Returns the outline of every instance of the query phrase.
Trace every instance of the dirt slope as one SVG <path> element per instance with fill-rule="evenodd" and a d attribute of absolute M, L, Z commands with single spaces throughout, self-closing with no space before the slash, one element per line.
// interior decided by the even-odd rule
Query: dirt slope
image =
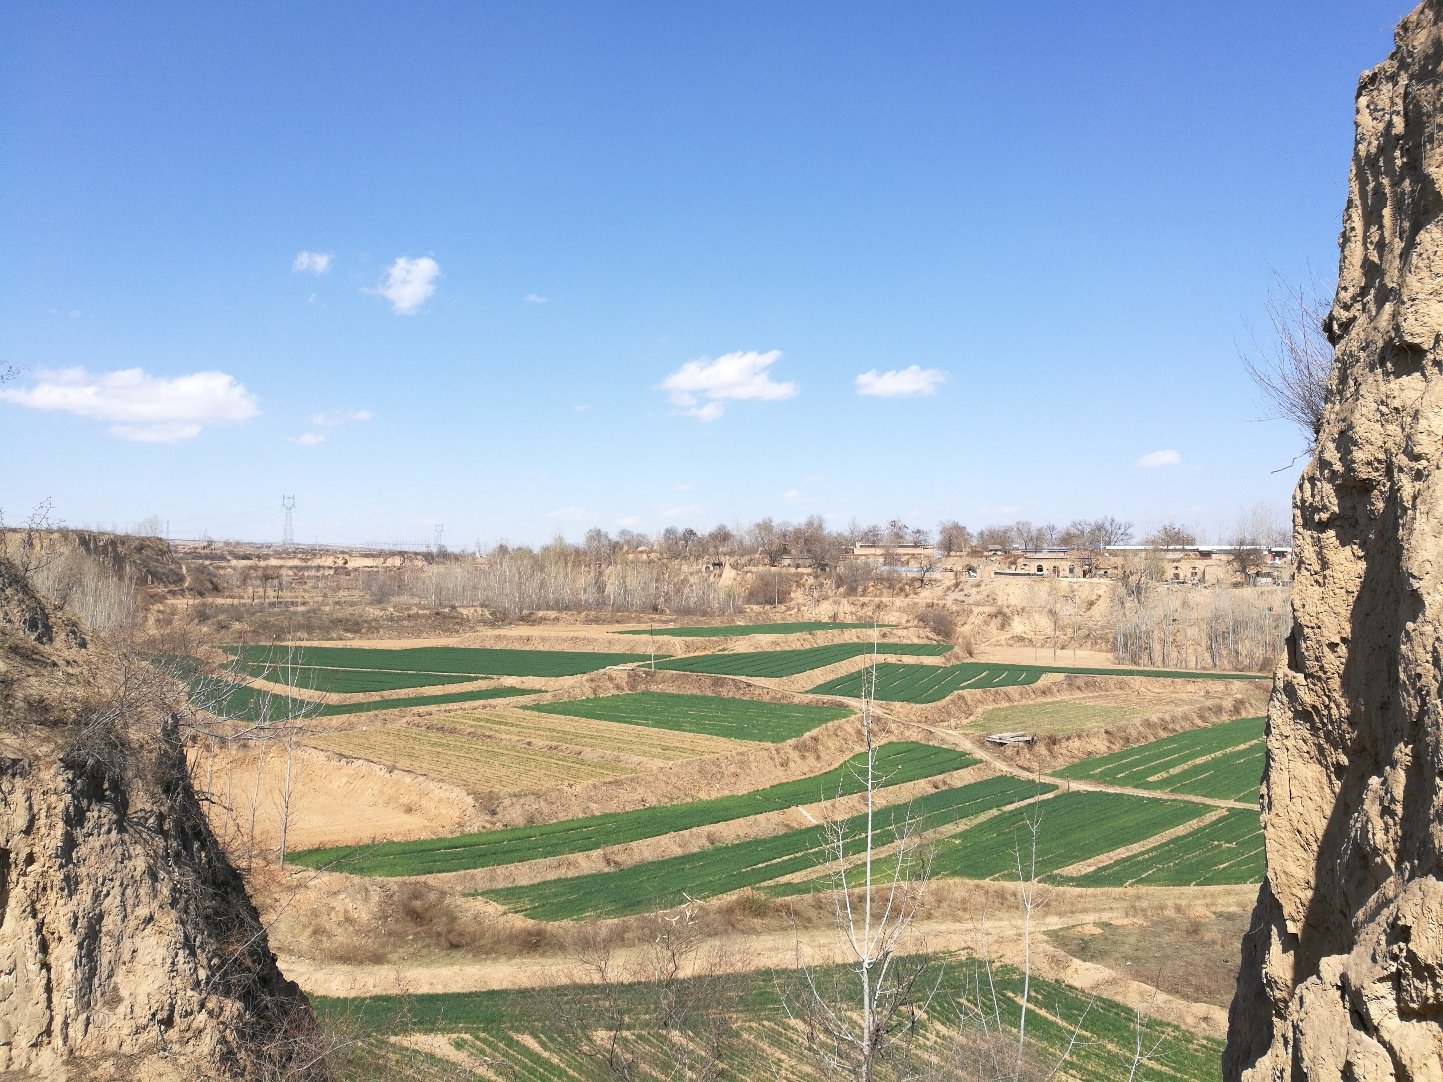
<path fill-rule="evenodd" d="M 1295 624 L 1269 707 L 1268 765 L 1262 797 L 1268 867 L 1232 1008 L 1224 1074 L 1226 1079 L 1443 1079 L 1443 714 L 1439 700 L 1443 606 L 1443 373 L 1443 221 L 1439 220 L 1443 154 L 1438 132 L 1443 115 L 1443 1 L 1427 0 L 1399 25 L 1394 53 L 1361 80 L 1357 102 L 1357 136 L 1343 233 L 1338 292 L 1327 327 L 1338 352 L 1318 448 L 1295 493 Z"/>

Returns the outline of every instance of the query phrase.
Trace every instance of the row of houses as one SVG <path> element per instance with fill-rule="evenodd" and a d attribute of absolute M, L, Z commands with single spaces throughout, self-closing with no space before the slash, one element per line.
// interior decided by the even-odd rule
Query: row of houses
<path fill-rule="evenodd" d="M 872 558 L 899 569 L 928 565 L 976 578 L 991 575 L 1010 577 L 1049 577 L 1063 579 L 1114 578 L 1128 562 L 1156 561 L 1155 574 L 1165 581 L 1196 586 L 1285 583 L 1291 580 L 1292 550 L 1287 546 L 1210 545 L 1187 548 L 1162 548 L 1138 545 L 1111 546 L 1099 551 L 1058 548 L 1018 552 L 990 551 L 980 558 L 976 554 L 939 556 L 930 545 L 878 546 L 857 545 L 853 556 Z"/>

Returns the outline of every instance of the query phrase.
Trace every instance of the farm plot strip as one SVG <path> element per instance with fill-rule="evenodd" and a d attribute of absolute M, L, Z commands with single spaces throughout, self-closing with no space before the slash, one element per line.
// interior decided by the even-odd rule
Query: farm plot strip
<path fill-rule="evenodd" d="M 538 704 L 526 708 L 540 713 L 577 717 L 745 740 L 777 743 L 800 736 L 821 725 L 849 716 L 853 712 L 843 708 L 788 704 L 714 696 L 651 692 L 636 692 L 598 698 Z"/>
<path fill-rule="evenodd" d="M 989 665 L 984 663 L 962 663 L 945 666 L 882 662 L 876 665 L 875 698 L 886 701 L 920 703 L 936 702 L 959 690 L 1013 686 L 1034 683 L 1042 674 L 1014 666 Z M 866 667 L 811 688 L 810 693 L 859 697 L 863 695 L 864 681 L 873 666 Z"/>
<path fill-rule="evenodd" d="M 863 629 L 870 630 L 880 627 L 891 627 L 895 625 L 876 625 L 869 623 L 851 623 L 816 621 L 769 623 L 742 625 L 721 625 L 632 629 L 614 632 L 625 635 L 656 635 L 676 637 L 713 638 L 773 634 L 781 635 L 825 631 Z"/>
<path fill-rule="evenodd" d="M 470 675 L 451 675 L 385 670 L 325 668 L 310 666 L 297 666 L 260 662 L 247 662 L 238 664 L 239 673 L 279 685 L 323 692 L 350 694 L 387 691 L 470 682 L 487 678 Z"/>
<path fill-rule="evenodd" d="M 606 751 L 616 751 L 659 762 L 667 762 L 724 753 L 746 747 L 745 743 L 720 737 L 675 730 L 661 730 L 604 721 L 565 716 L 545 717 L 521 708 L 452 713 L 439 720 L 445 727 L 480 736 L 528 742 L 540 741 Z"/>
<path fill-rule="evenodd" d="M 861 791 L 859 772 L 865 758 L 859 754 L 831 771 L 743 794 L 593 816 L 538 826 L 517 827 L 445 838 L 310 850 L 293 855 L 297 863 L 313 867 L 335 862 L 337 869 L 354 874 L 384 876 L 431 874 L 495 866 L 598 849 L 798 806 Z M 975 765 L 977 760 L 961 752 L 915 743 L 891 743 L 877 749 L 878 766 L 890 787 Z"/>
<path fill-rule="evenodd" d="M 616 917 L 673 907 L 690 898 L 712 897 L 816 868 L 824 863 L 826 839 L 820 827 L 806 827 L 767 837 L 722 845 L 698 852 L 604 872 L 555 879 L 529 885 L 482 891 L 483 896 L 540 921 Z M 895 826 L 910 818 L 925 832 L 1052 790 L 1051 785 L 1005 776 L 927 794 L 904 806 L 889 808 L 877 815 L 873 834 L 879 845 L 889 844 Z M 865 832 L 865 814 L 845 819 L 843 826 L 853 837 Z"/>
<path fill-rule="evenodd" d="M 606 1019 L 619 1021 L 617 1035 L 637 1078 L 671 1077 L 679 1049 L 668 1042 L 659 1013 L 663 1002 L 708 1002 L 706 978 L 686 978 L 666 984 L 572 985 L 543 990 L 515 989 L 342 999 L 312 996 L 323 1023 L 357 1031 L 362 1038 L 342 1055 L 354 1054 L 369 1067 L 381 1063 L 398 1079 L 411 1078 L 410 1048 L 382 1041 L 404 1019 L 404 1032 L 449 1035 L 456 1050 L 487 1064 L 487 1077 L 543 1082 L 590 1082 L 611 1076 L 604 1064 L 577 1048 L 576 1019 Z M 1138 1036 L 1137 1015 L 1131 1007 L 1032 973 L 1027 978 L 1027 1043 L 1029 1063 L 1064 1063 L 1067 1077 L 1094 1079 L 1138 1078 L 1139 1082 L 1216 1082 L 1223 1042 L 1170 1023 L 1150 1021 L 1144 1035 L 1150 1054 L 1133 1075 Z M 763 970 L 749 976 L 736 992 L 734 1024 L 723 1047 L 728 1078 L 809 1078 L 816 1075 L 816 1051 L 807 1046 L 805 1029 L 789 1021 L 785 1003 L 809 1002 L 808 984 L 824 988 L 852 987 L 842 967 L 826 966 L 807 972 Z M 908 1040 L 916 1063 L 955 1064 L 961 1044 L 954 1021 L 980 1008 L 997 1023 L 999 1039 L 1017 1043 L 1025 976 L 1014 967 L 996 963 L 985 970 L 965 955 L 939 956 L 923 978 L 932 1009 L 916 1014 Z"/>
<path fill-rule="evenodd" d="M 757 677 L 788 677 L 873 652 L 873 643 L 841 643 L 793 650 L 724 653 L 695 655 L 658 662 L 656 668 L 706 674 Z M 878 643 L 877 653 L 894 655 L 943 656 L 952 650 L 951 644 L 917 643 Z"/>
<path fill-rule="evenodd" d="M 1199 804 L 1099 791 L 1078 791 L 1061 794 L 1034 807 L 1012 809 L 966 829 L 941 844 L 933 864 L 933 873 L 972 879 L 1016 877 L 1020 852 L 1024 869 L 1032 865 L 1034 836 L 1036 841 L 1035 870 L 1038 876 L 1132 845 L 1206 815 L 1212 810 Z"/>
<path fill-rule="evenodd" d="M 1263 765 L 1263 719 L 1256 716 L 1191 730 L 1055 770 L 1057 776 L 1134 788 L 1149 789 L 1244 802 L 1255 802 Z"/>
<path fill-rule="evenodd" d="M 1194 830 L 1076 877 L 1060 877 L 1060 882 L 1083 887 L 1109 887 L 1139 885 L 1172 886 L 1202 886 L 1258 883 L 1265 873 L 1264 845 L 1258 814 L 1250 810 L 1230 809 L 1217 819 Z"/>
<path fill-rule="evenodd" d="M 310 746 L 397 767 L 474 791 L 528 789 L 562 782 L 585 781 L 636 773 L 645 760 L 613 757 L 611 761 L 558 751 L 524 747 L 491 740 L 480 740 L 461 734 L 401 725 L 392 727 L 311 735 L 305 740 Z"/>
<path fill-rule="evenodd" d="M 230 648 L 242 662 L 264 664 L 278 668 L 283 657 L 289 664 L 335 669 L 368 669 L 420 673 L 475 676 L 482 675 L 557 677 L 577 675 L 615 665 L 648 660 L 649 654 L 455 647 L 374 648 L 370 647 L 288 647 L 263 644 Z"/>
<path fill-rule="evenodd" d="M 319 702 L 267 691 L 259 688 L 212 679 L 193 683 L 191 691 L 192 704 L 216 716 L 230 720 L 253 723 L 271 723 L 390 710 L 491 700 L 536 693 L 528 690 L 498 685 L 458 692 L 398 697 L 337 704 Z"/>

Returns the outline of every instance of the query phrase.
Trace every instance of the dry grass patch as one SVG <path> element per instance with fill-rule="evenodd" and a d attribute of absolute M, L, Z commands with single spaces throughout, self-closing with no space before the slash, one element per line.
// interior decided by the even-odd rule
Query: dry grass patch
<path fill-rule="evenodd" d="M 645 768 L 651 760 L 578 748 L 568 750 L 533 747 L 478 735 L 405 725 L 313 735 L 308 742 L 323 749 L 392 766 L 454 784 L 473 793 L 531 789 L 552 785 L 621 776 Z"/>
<path fill-rule="evenodd" d="M 718 737 L 660 729 L 645 729 L 622 723 L 593 720 L 568 715 L 563 717 L 537 712 L 514 709 L 471 713 L 452 713 L 444 718 L 444 726 L 506 740 L 531 740 L 621 753 L 659 762 L 668 762 L 728 752 L 746 746 L 747 742 Z"/>
<path fill-rule="evenodd" d="M 1101 965 L 1181 999 L 1226 1008 L 1232 999 L 1240 960 L 1240 943 L 1252 916 L 1245 910 L 1221 910 L 1214 913 L 1203 911 L 1188 913 L 1155 913 L 1113 921 L 1083 924 L 1048 932 L 1045 937 L 1055 946 L 1081 961 Z"/>

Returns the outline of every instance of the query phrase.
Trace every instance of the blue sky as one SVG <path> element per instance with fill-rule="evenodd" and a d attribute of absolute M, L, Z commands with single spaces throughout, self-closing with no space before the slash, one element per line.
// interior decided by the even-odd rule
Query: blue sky
<path fill-rule="evenodd" d="M 158 514 L 175 535 L 278 539 L 283 492 L 295 494 L 297 539 L 342 542 L 429 539 L 440 522 L 448 544 L 545 541 L 551 534 L 825 515 L 829 521 L 1058 521 L 1109 514 L 1145 525 L 1176 517 L 1213 533 L 1255 501 L 1284 505 L 1297 475 L 1298 434 L 1264 412 L 1236 359 L 1277 272 L 1289 281 L 1330 280 L 1346 191 L 1356 78 L 1387 54 L 1403 2 L 1321 0 L 1208 4 L 500 3 L 14 4 L 0 46 L 0 357 L 24 371 L 0 390 L 0 506 L 11 523 L 46 498 L 69 525 L 125 525 Z"/>

